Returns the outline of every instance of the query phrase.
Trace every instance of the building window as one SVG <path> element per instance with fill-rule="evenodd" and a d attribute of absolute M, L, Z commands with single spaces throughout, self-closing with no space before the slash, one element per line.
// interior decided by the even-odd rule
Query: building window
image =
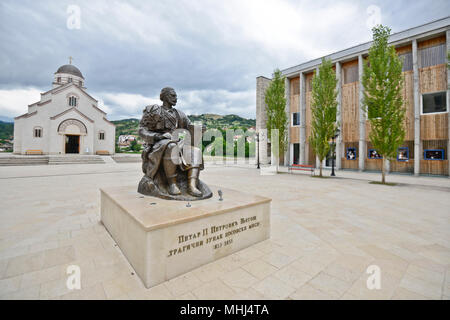
<path fill-rule="evenodd" d="M 68 80 L 69 84 L 70 83 L 72 82 L 72 78 L 69 77 Z"/>
<path fill-rule="evenodd" d="M 41 138 L 43 133 L 43 129 L 40 127 L 36 127 L 33 129 L 34 133 L 34 137 L 37 138 Z"/>
<path fill-rule="evenodd" d="M 355 65 L 345 68 L 344 69 L 344 84 L 346 84 L 358 81 L 359 77 L 358 70 L 358 66 L 356 63 Z"/>
<path fill-rule="evenodd" d="M 100 133 L 99 131 L 99 140 L 104 140 L 105 138 L 105 134 L 102 130 Z"/>
<path fill-rule="evenodd" d="M 434 93 L 427 94 L 423 94 L 422 97 L 422 113 L 425 114 L 434 113 L 445 112 L 447 111 L 446 100 L 446 91 Z"/>
<path fill-rule="evenodd" d="M 402 72 L 413 70 L 413 65 L 412 52 L 407 52 L 409 53 L 406 53 L 399 55 L 399 57 L 403 62 Z"/>
<path fill-rule="evenodd" d="M 418 50 L 419 52 L 418 51 L 419 68 L 423 68 L 427 67 L 446 63 L 446 45 L 445 43 L 425 48 Z"/>
<path fill-rule="evenodd" d="M 407 147 L 400 147 L 402 148 L 398 148 L 397 155 L 397 161 L 408 161 L 409 159 L 409 148 Z"/>
<path fill-rule="evenodd" d="M 70 96 L 69 99 L 69 106 L 77 106 L 77 98 L 74 96 Z"/>
<path fill-rule="evenodd" d="M 298 112 L 294 112 L 296 113 L 292 113 L 292 126 L 299 126 L 300 124 L 300 113 Z"/>
<path fill-rule="evenodd" d="M 377 151 L 376 149 L 369 149 L 368 152 L 368 158 L 371 159 L 381 159 L 382 157 Z"/>
<path fill-rule="evenodd" d="M 61 83 L 61 77 L 57 77 L 57 83 Z"/>
<path fill-rule="evenodd" d="M 424 150 L 424 159 L 427 160 L 444 160 L 444 149 L 426 149 L 428 150 Z"/>
<path fill-rule="evenodd" d="M 349 160 L 356 160 L 356 148 L 347 148 L 346 151 L 346 159 Z"/>
<path fill-rule="evenodd" d="M 79 82 L 79 86 L 83 86 L 83 82 L 80 80 Z"/>

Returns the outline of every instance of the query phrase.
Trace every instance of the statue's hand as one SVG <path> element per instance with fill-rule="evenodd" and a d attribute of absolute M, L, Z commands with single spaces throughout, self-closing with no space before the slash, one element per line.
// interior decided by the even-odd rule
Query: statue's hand
<path fill-rule="evenodd" d="M 165 133 L 161 136 L 164 138 L 172 140 L 172 135 L 171 134 L 167 132 L 168 133 Z"/>

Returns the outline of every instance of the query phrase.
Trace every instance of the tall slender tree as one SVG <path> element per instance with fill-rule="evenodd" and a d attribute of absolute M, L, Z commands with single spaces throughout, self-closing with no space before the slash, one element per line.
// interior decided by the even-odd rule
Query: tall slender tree
<path fill-rule="evenodd" d="M 361 108 L 368 116 L 371 128 L 369 138 L 372 144 L 382 158 L 382 178 L 381 182 L 385 184 L 385 162 L 389 160 L 395 159 L 398 147 L 403 143 L 405 136 L 404 120 L 406 109 L 403 103 L 402 92 L 403 81 L 402 72 L 403 61 L 397 56 L 394 46 L 388 46 L 388 41 L 391 30 L 388 26 L 378 25 L 372 29 L 373 35 L 373 44 L 369 50 L 368 63 L 364 64 L 362 83 L 364 87 L 364 96 Z"/>
<path fill-rule="evenodd" d="M 320 161 L 320 176 L 322 176 L 322 162 L 331 149 L 329 141 L 336 133 L 338 127 L 337 118 L 337 91 L 336 89 L 337 81 L 335 73 L 333 69 L 331 60 L 323 58 L 322 63 L 319 68 L 319 72 L 314 77 L 312 83 L 312 109 L 311 134 L 309 138 L 310 143 Z"/>
<path fill-rule="evenodd" d="M 285 77 L 283 77 L 280 70 L 276 69 L 274 72 L 274 76 L 272 81 L 266 91 L 265 96 L 267 118 L 266 125 L 268 136 L 272 140 L 272 130 L 277 128 L 278 132 L 278 148 L 274 148 L 272 151 L 278 160 L 282 154 L 283 155 L 287 148 L 287 141 L 288 119 L 285 109 L 286 105 L 285 90 Z M 272 142 L 272 146 L 276 144 Z"/>

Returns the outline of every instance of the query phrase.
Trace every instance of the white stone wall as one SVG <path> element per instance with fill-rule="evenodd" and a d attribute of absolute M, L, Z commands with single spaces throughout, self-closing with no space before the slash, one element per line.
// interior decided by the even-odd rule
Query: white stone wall
<path fill-rule="evenodd" d="M 27 118 L 20 119 L 21 125 L 21 147 L 20 154 L 26 154 L 27 150 L 41 150 L 46 155 L 49 151 L 49 136 L 50 132 L 48 123 L 49 123 L 48 117 L 47 117 L 38 111 L 38 113 Z M 34 127 L 38 127 L 42 128 L 42 137 L 34 137 Z"/>
<path fill-rule="evenodd" d="M 19 154 L 21 153 L 22 145 L 22 132 L 23 120 L 21 119 L 17 119 L 16 121 L 15 119 L 14 125 L 13 152 L 15 154 Z"/>
<path fill-rule="evenodd" d="M 83 78 L 70 74 L 60 73 L 56 73 L 54 76 L 53 84 L 53 88 L 63 85 L 69 82 L 69 78 L 72 78 L 72 82 L 77 85 L 79 85 L 79 81 L 81 81 L 83 86 L 85 85 L 85 81 Z M 61 78 L 61 82 L 59 83 L 58 84 L 57 80 L 59 76 Z"/>

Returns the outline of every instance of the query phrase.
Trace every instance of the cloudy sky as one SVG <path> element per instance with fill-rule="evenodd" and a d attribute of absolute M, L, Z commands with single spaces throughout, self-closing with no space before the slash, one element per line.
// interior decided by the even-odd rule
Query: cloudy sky
<path fill-rule="evenodd" d="M 377 21 L 389 26 L 396 32 L 447 16 L 450 11 L 450 0 L 324 1 L 237 0 L 117 1 L 110 0 L 68 1 L 43 1 L 1 0 L 0 5 L 0 120 L 10 119 L 27 111 L 27 105 L 38 101 L 40 92 L 48 90 L 58 67 L 68 63 L 68 56 L 74 57 L 73 64 L 81 70 L 85 78 L 88 92 L 96 98 L 111 120 L 140 116 L 144 105 L 159 102 L 159 92 L 162 87 L 173 86 L 179 95 L 178 106 L 188 114 L 214 113 L 221 114 L 236 114 L 249 118 L 255 118 L 255 78 L 260 75 L 269 76 L 276 67 L 282 69 L 371 40 L 370 25 Z M 76 7 L 80 11 L 78 21 Z"/>

